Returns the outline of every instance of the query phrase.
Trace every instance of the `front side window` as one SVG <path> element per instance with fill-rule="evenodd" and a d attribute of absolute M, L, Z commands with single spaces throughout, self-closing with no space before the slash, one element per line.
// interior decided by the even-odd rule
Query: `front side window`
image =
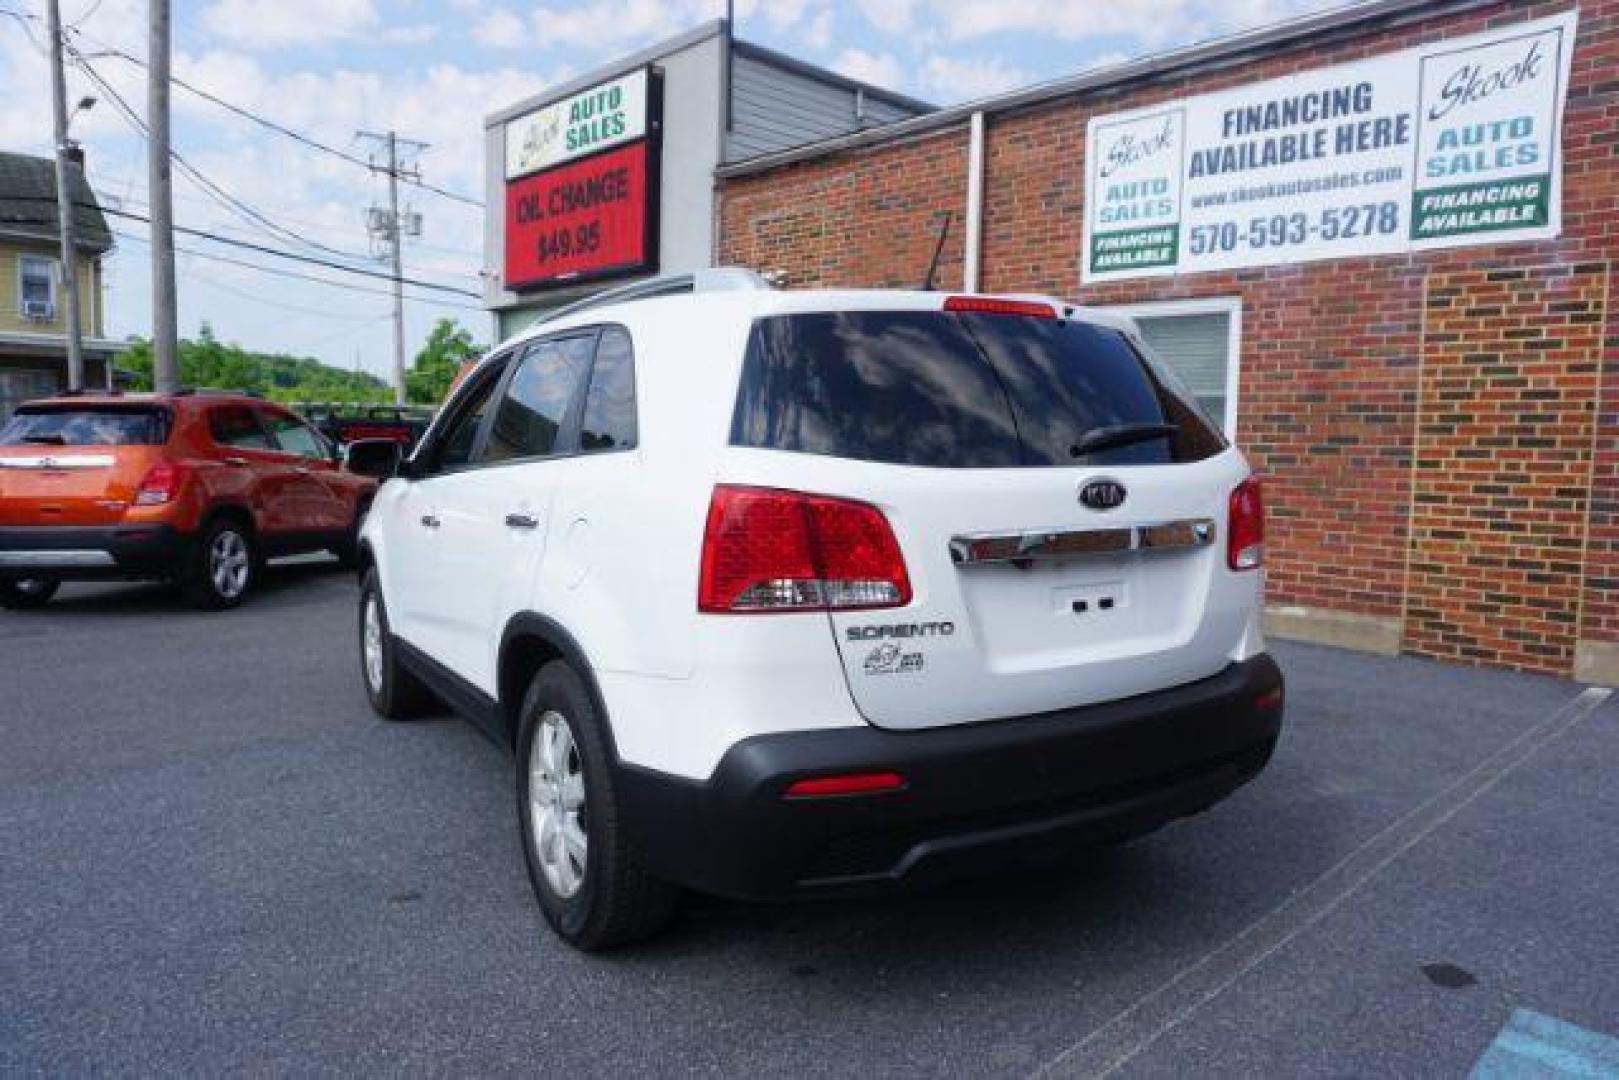
<path fill-rule="evenodd" d="M 274 447 L 253 409 L 244 405 L 231 405 L 212 408 L 209 414 L 210 435 L 215 443 L 222 446 L 241 449 L 270 450 Z"/>
<path fill-rule="evenodd" d="M 22 256 L 19 261 L 19 310 L 25 317 L 42 318 L 53 318 L 55 305 L 56 262 L 48 258 L 36 256 Z"/>
<path fill-rule="evenodd" d="M 482 460 L 493 462 L 550 455 L 561 451 L 560 434 L 589 366 L 596 338 L 593 334 L 537 342 L 519 361 L 495 415 Z"/>
<path fill-rule="evenodd" d="M 461 397 L 450 404 L 448 424 L 429 449 L 428 472 L 459 467 L 470 463 L 478 434 L 491 407 L 494 393 L 507 360 L 503 358 L 490 363 L 485 370 L 478 372 Z"/>
<path fill-rule="evenodd" d="M 285 452 L 319 460 L 329 460 L 331 455 L 328 447 L 323 438 L 301 420 L 290 414 L 270 411 L 266 416 L 266 422 L 277 445 Z"/>
<path fill-rule="evenodd" d="M 599 341 L 583 412 L 580 434 L 580 449 L 584 454 L 634 448 L 638 437 L 633 349 L 628 333 L 617 326 L 604 329 Z"/>

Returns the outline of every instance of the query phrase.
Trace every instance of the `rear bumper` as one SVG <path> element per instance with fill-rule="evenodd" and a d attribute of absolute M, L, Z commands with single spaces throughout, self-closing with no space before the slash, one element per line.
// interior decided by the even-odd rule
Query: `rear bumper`
<path fill-rule="evenodd" d="M 173 576 L 182 565 L 192 537 L 164 524 L 87 527 L 20 526 L 0 527 L 0 577 L 49 577 L 66 580 Z"/>
<path fill-rule="evenodd" d="M 706 892 L 756 899 L 840 893 L 935 880 L 1139 835 L 1216 803 L 1259 773 L 1275 748 L 1282 722 L 1281 673 L 1269 655 L 1260 655 L 1201 682 L 1121 701 L 1029 717 L 922 731 L 897 732 L 865 727 L 758 736 L 732 746 L 708 782 L 695 782 L 631 766 L 621 768 L 619 779 L 638 856 L 656 874 Z M 900 772 L 906 788 L 887 794 L 785 800 L 786 785 L 803 777 L 877 770 Z"/>

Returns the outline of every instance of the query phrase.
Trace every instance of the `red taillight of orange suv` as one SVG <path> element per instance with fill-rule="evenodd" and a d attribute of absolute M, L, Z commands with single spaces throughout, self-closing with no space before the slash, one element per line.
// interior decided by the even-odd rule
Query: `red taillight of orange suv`
<path fill-rule="evenodd" d="M 132 501 L 134 506 L 148 506 L 168 504 L 178 497 L 184 478 L 183 469 L 172 461 L 160 460 L 151 467 L 138 485 Z"/>

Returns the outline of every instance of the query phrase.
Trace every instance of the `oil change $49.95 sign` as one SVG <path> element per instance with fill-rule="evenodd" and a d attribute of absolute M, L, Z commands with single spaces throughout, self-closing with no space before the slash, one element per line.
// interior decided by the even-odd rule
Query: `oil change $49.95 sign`
<path fill-rule="evenodd" d="M 1130 112 L 1092 118 L 1087 130 L 1086 219 L 1081 268 L 1086 283 L 1554 237 L 1561 227 L 1561 125 L 1578 12 Z"/>

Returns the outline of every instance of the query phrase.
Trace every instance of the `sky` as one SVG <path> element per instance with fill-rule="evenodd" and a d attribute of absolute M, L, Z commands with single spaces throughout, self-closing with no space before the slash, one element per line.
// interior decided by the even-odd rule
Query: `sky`
<path fill-rule="evenodd" d="M 429 145 L 413 158 L 425 182 L 477 201 L 483 192 L 482 119 L 487 113 L 724 13 L 724 0 L 546 0 L 543 4 L 470 0 L 173 0 L 173 74 L 189 85 L 364 161 L 374 152 L 355 132 L 390 130 Z M 944 106 L 1338 5 L 1322 0 L 736 0 L 737 36 Z M 386 203 L 386 180 L 356 163 L 281 136 L 178 85 L 172 95 L 173 149 L 216 190 L 175 171 L 176 224 L 385 274 L 365 228 L 365 208 Z M 220 339 L 265 351 L 304 355 L 386 376 L 393 345 L 386 283 L 179 236 L 177 269 L 181 334 L 193 337 L 206 322 Z M 138 217 L 112 219 L 118 243 L 107 263 L 107 333 L 114 338 L 149 332 L 150 283 L 144 138 L 84 69 L 69 70 L 69 103 L 94 93 L 99 103 L 74 118 L 71 135 L 85 147 L 91 182 L 106 206 Z M 45 155 L 51 152 L 45 0 L 0 0 L 0 149 Z M 60 0 L 69 42 L 141 120 L 145 114 L 146 1 L 142 0 Z M 482 208 L 435 192 L 405 187 L 408 206 L 422 215 L 422 236 L 405 241 L 406 276 L 480 294 Z M 472 297 L 411 287 L 406 307 L 406 358 L 413 356 L 435 319 L 452 316 L 487 342 L 493 322 Z M 325 280 L 301 280 L 202 257 L 202 250 Z"/>

